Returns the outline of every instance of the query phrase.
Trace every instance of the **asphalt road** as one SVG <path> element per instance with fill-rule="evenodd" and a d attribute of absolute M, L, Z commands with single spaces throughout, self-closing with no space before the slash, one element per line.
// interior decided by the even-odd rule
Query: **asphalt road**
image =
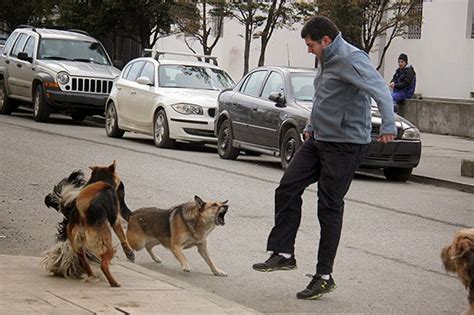
<path fill-rule="evenodd" d="M 161 247 L 154 248 L 164 262 L 156 265 L 145 251 L 137 252 L 136 264 L 190 283 L 262 312 L 275 313 L 351 313 L 460 314 L 467 304 L 466 291 L 455 277 L 444 272 L 439 256 L 442 247 L 450 242 L 455 231 L 461 227 L 474 226 L 472 194 L 416 183 L 392 183 L 376 177 L 357 175 L 347 196 L 343 233 L 335 265 L 334 277 L 338 286 L 337 290 L 318 301 L 298 301 L 294 295 L 310 282 L 305 275 L 314 273 L 319 230 L 316 214 L 316 186 L 311 186 L 304 195 L 303 218 L 296 245 L 297 270 L 287 272 L 259 273 L 252 270 L 251 265 L 268 257 L 265 251 L 266 238 L 273 224 L 273 193 L 282 174 L 277 157 L 241 157 L 236 161 L 220 160 L 214 148 L 183 144 L 172 150 L 155 148 L 150 137 L 126 133 L 123 139 L 108 139 L 102 125 L 91 122 L 76 123 L 64 116 L 54 116 L 50 124 L 35 123 L 30 113 L 0 117 L 0 254 L 39 256 L 54 243 L 55 225 L 62 217 L 44 205 L 43 198 L 57 182 L 75 169 L 88 170 L 88 165 L 105 165 L 117 159 L 117 170 L 126 186 L 128 206 L 133 209 L 145 206 L 168 207 L 191 200 L 195 194 L 205 199 L 230 200 L 225 226 L 217 228 L 209 237 L 209 251 L 219 268 L 229 273 L 227 278 L 213 276 L 195 249 L 185 251 L 193 270 L 189 273 L 182 272 L 176 259 Z M 119 250 L 117 259 L 126 259 Z"/>

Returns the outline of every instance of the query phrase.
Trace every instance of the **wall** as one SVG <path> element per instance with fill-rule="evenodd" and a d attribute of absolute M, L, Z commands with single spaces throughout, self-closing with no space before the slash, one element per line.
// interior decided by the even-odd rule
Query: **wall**
<path fill-rule="evenodd" d="M 474 90 L 474 39 L 469 38 L 472 25 L 472 13 L 474 9 L 474 0 L 432 0 L 423 3 L 423 22 L 421 39 L 408 39 L 396 38 L 392 43 L 385 58 L 384 77 L 389 82 L 397 66 L 398 55 L 403 52 L 409 56 L 409 63 L 413 65 L 417 74 L 417 85 L 416 92 L 428 97 L 442 97 L 469 98 Z"/>

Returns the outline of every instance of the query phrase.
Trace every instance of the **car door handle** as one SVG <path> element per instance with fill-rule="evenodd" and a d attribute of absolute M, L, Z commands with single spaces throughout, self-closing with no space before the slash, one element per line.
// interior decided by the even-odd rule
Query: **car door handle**
<path fill-rule="evenodd" d="M 258 109 L 259 108 L 255 107 L 251 109 L 254 111 L 258 111 Z"/>
<path fill-rule="evenodd" d="M 116 86 L 117 90 L 122 90 L 122 87 L 118 86 Z"/>
<path fill-rule="evenodd" d="M 15 65 L 19 68 L 20 68 L 23 66 L 19 63 Z"/>
<path fill-rule="evenodd" d="M 136 94 L 136 90 L 134 89 L 132 89 L 131 92 L 131 94 Z"/>
<path fill-rule="evenodd" d="M 8 64 L 11 62 L 8 60 L 6 60 L 5 63 Z"/>

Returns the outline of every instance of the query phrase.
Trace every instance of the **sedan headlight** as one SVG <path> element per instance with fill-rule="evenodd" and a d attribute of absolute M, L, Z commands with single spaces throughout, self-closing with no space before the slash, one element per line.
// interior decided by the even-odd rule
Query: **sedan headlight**
<path fill-rule="evenodd" d="M 64 84 L 63 85 L 68 83 L 70 78 L 69 74 L 65 72 L 59 72 L 57 76 L 57 80 L 60 84 Z"/>
<path fill-rule="evenodd" d="M 414 127 L 406 129 L 403 132 L 402 139 L 409 140 L 419 140 L 420 138 L 420 133 L 418 129 Z"/>
<path fill-rule="evenodd" d="M 198 115 L 203 115 L 203 109 L 201 106 L 192 104 L 184 103 L 180 103 L 172 105 L 172 108 L 177 112 L 186 115 L 193 115 L 191 114 Z"/>

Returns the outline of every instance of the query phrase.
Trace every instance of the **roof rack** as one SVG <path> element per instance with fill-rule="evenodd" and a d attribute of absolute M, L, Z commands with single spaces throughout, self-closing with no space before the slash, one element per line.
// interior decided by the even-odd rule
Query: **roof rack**
<path fill-rule="evenodd" d="M 21 24 L 16 27 L 18 28 L 28 28 L 34 30 L 32 31 L 36 31 L 36 28 L 33 26 L 25 24 Z"/>
<path fill-rule="evenodd" d="M 195 54 L 178 52 L 166 51 L 146 48 L 145 47 L 144 52 L 148 52 L 155 53 L 154 58 L 159 61 L 159 57 L 166 54 L 172 55 L 176 55 L 194 57 L 198 59 L 200 61 L 202 61 L 203 57 L 205 60 L 212 60 L 213 64 L 217 66 L 218 65 L 216 56 L 204 55 Z"/>
<path fill-rule="evenodd" d="M 68 29 L 68 31 L 82 34 L 88 36 L 90 36 L 90 34 L 86 31 L 78 29 Z"/>

